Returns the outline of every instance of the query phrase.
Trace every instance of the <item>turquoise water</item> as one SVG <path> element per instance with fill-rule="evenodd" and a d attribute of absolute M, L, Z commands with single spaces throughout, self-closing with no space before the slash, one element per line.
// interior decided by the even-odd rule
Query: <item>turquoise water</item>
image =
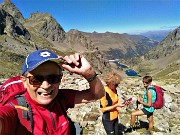
<path fill-rule="evenodd" d="M 124 72 L 129 76 L 140 76 L 137 72 L 132 69 L 129 69 Z"/>
<path fill-rule="evenodd" d="M 116 61 L 113 62 L 119 67 L 125 68 L 129 68 L 127 66 Z"/>
<path fill-rule="evenodd" d="M 125 69 L 125 73 L 129 76 L 140 76 L 139 73 L 138 74 L 135 70 L 131 69 L 127 69 L 126 71 Z M 123 68 L 127 68 L 129 67 L 125 65 L 120 63 L 121 62 L 115 61 L 113 62 L 119 67 Z"/>

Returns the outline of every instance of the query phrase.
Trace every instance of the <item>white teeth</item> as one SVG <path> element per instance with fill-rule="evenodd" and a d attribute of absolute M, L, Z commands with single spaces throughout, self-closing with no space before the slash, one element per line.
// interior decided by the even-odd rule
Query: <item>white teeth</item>
<path fill-rule="evenodd" d="M 38 92 L 39 95 L 43 96 L 47 96 L 51 94 L 52 90 L 48 92 Z"/>

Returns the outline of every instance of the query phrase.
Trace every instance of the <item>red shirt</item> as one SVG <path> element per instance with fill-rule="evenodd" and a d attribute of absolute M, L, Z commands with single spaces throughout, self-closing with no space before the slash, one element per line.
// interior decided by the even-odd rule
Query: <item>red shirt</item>
<path fill-rule="evenodd" d="M 27 101 L 31 107 L 32 109 L 33 114 L 34 126 L 33 134 L 36 135 L 68 135 L 70 134 L 69 127 L 69 123 L 66 117 L 66 112 L 68 108 L 73 107 L 74 107 L 74 103 L 75 93 L 77 91 L 71 90 L 60 90 L 56 98 L 55 98 L 51 104 L 46 107 L 39 106 L 36 102 L 32 100 L 27 91 L 24 95 Z M 25 135 L 32 134 L 31 131 L 30 120 L 20 118 L 18 117 L 23 117 L 20 115 L 18 116 L 16 109 L 12 106 L 8 104 L 4 106 L 0 107 L 0 118 L 2 122 L 2 134 L 13 135 Z M 20 122 L 18 121 L 21 120 Z"/>

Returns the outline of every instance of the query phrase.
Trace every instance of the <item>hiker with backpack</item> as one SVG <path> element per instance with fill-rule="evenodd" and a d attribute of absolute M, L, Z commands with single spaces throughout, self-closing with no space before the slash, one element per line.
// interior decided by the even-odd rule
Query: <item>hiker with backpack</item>
<path fill-rule="evenodd" d="M 131 113 L 131 116 L 130 125 L 126 130 L 125 132 L 133 131 L 136 127 L 135 123 L 136 119 L 136 117 L 143 115 L 147 115 L 147 119 L 149 123 L 149 126 L 146 134 L 148 135 L 148 134 L 150 135 L 152 131 L 153 127 L 153 113 L 155 109 L 152 105 L 156 100 L 156 91 L 154 89 L 154 85 L 150 84 L 152 83 L 152 77 L 150 76 L 144 76 L 143 78 L 143 82 L 145 89 L 143 97 L 143 99 L 140 97 L 137 98 L 137 102 L 138 104 L 142 104 L 143 106 L 144 107 L 140 110 L 137 110 Z"/>
<path fill-rule="evenodd" d="M 46 135 L 69 135 L 70 133 L 69 123 L 66 112 L 68 108 L 72 107 L 76 104 L 81 103 L 85 103 L 96 100 L 102 97 L 105 93 L 104 88 L 100 80 L 95 72 L 95 70 L 83 56 L 77 53 L 73 55 L 63 57 L 59 56 L 48 50 L 38 50 L 29 54 L 26 58 L 22 67 L 22 74 L 20 78 L 26 91 L 23 95 L 18 95 L 12 100 L 0 107 L 0 135 L 6 134 L 7 135 L 39 135 L 37 134 Z M 58 89 L 63 75 L 62 68 L 67 70 L 72 73 L 77 73 L 75 74 L 82 75 L 89 83 L 89 89 L 80 91 L 71 89 Z"/>

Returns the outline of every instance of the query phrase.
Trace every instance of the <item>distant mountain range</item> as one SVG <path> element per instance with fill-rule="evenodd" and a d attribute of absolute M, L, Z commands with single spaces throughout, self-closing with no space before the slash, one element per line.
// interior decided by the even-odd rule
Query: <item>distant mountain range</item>
<path fill-rule="evenodd" d="M 95 32 L 91 33 L 82 32 L 83 34 L 84 35 L 92 40 L 93 44 L 93 45 L 97 46 L 100 50 L 104 52 L 105 56 L 109 59 L 123 59 L 140 56 L 144 54 L 149 51 L 152 47 L 157 46 L 157 44 L 160 42 L 154 41 L 141 35 L 132 35 L 115 33 L 109 32 L 103 33 L 99 33 Z"/>
<path fill-rule="evenodd" d="M 141 35 L 142 35 L 149 38 L 153 40 L 160 41 L 161 41 L 166 38 L 167 35 L 175 29 L 170 29 L 172 30 L 162 30 L 154 31 L 150 31 L 143 33 L 138 34 Z"/>
<path fill-rule="evenodd" d="M 109 68 L 110 66 L 108 62 L 109 59 L 119 59 L 134 65 L 140 64 L 140 62 L 136 63 L 136 59 L 135 61 L 134 58 L 144 57 L 146 59 L 158 59 L 161 55 L 164 57 L 168 57 L 172 56 L 172 54 L 177 56 L 178 59 L 179 39 L 179 28 L 169 33 L 163 40 L 163 42 L 156 41 L 151 39 L 147 36 L 141 35 L 134 35 L 114 33 L 110 32 L 102 33 L 98 33 L 96 32 L 90 33 L 79 31 L 76 29 L 72 29 L 66 33 L 62 26 L 48 13 L 41 13 L 37 12 L 31 14 L 29 18 L 25 19 L 15 5 L 9 0 L 5 0 L 4 2 L 0 4 L 0 66 L 0 77 L 4 77 L 19 73 L 21 67 L 20 66 L 26 55 L 30 52 L 37 49 L 49 49 L 55 52 L 60 55 L 63 55 L 75 52 L 79 52 L 86 56 L 91 62 L 94 67 L 100 72 L 105 71 L 105 68 Z M 173 61 L 168 61 L 165 66 L 166 66 Z M 148 52 L 153 49 L 153 54 Z M 133 62 L 129 61 L 130 58 Z"/>

